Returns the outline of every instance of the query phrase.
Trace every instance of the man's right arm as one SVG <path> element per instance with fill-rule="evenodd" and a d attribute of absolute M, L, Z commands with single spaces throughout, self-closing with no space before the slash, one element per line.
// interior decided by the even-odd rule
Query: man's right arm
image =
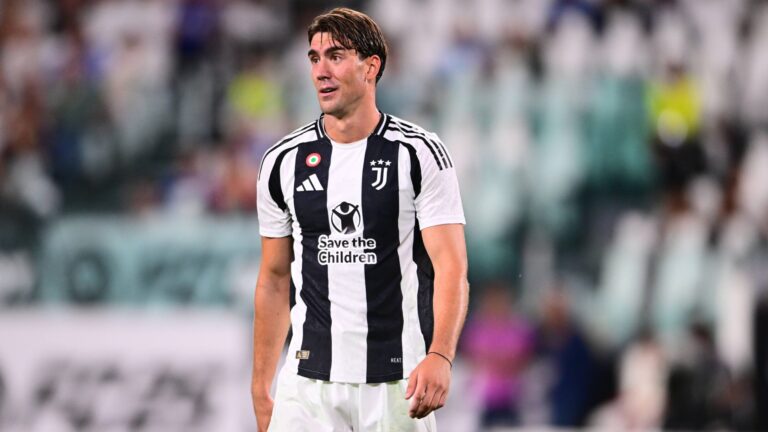
<path fill-rule="evenodd" d="M 292 237 L 273 238 L 262 237 L 262 254 L 261 265 L 254 297 L 253 359 L 252 380 L 252 398 L 259 431 L 266 431 L 271 418 L 273 401 L 269 393 L 282 349 L 286 339 L 290 321 L 289 310 L 290 276 L 290 268 L 292 249 Z"/>

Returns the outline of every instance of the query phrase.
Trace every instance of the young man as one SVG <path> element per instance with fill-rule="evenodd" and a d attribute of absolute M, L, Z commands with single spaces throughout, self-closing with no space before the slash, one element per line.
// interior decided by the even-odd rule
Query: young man
<path fill-rule="evenodd" d="M 436 135 L 377 110 L 374 91 L 386 65 L 387 49 L 379 27 L 366 15 L 343 7 L 317 17 L 308 29 L 310 69 L 323 115 L 318 120 L 294 131 L 264 154 L 258 186 L 258 205 L 262 246 L 262 263 L 255 294 L 254 343 L 252 395 L 259 431 L 332 431 L 434 431 L 434 411 L 444 405 L 447 395 L 457 340 L 465 317 L 468 299 L 467 266 L 463 229 L 464 219 L 453 161 Z M 290 322 L 293 335 L 284 367 L 280 371 L 274 402 L 268 394 Z"/>

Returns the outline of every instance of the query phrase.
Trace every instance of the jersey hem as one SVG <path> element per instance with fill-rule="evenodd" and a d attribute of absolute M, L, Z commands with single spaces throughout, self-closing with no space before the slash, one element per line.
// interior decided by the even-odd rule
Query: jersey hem
<path fill-rule="evenodd" d="M 323 373 L 305 369 L 303 368 L 297 368 L 297 375 L 307 378 L 321 380 L 326 381 L 330 381 L 330 377 L 328 373 Z"/>
<path fill-rule="evenodd" d="M 404 379 L 404 374 L 399 372 L 377 376 L 368 376 L 365 381 L 345 380 L 331 380 L 329 373 L 323 373 L 302 368 L 297 368 L 297 375 L 307 378 L 320 380 L 329 382 L 333 382 L 357 384 L 373 384 L 397 381 Z"/>

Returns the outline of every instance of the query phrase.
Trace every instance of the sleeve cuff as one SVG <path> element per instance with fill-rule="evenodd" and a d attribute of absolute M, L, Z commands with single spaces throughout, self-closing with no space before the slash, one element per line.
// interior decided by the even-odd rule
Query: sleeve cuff
<path fill-rule="evenodd" d="M 452 224 L 459 224 L 466 225 L 465 219 L 463 215 L 455 215 L 453 216 L 445 216 L 437 218 L 419 219 L 419 226 L 421 230 L 430 227 L 439 225 Z"/>
<path fill-rule="evenodd" d="M 264 237 L 275 238 L 287 237 L 292 235 L 292 232 L 289 230 L 276 230 L 265 228 L 260 228 L 259 231 L 260 235 Z"/>

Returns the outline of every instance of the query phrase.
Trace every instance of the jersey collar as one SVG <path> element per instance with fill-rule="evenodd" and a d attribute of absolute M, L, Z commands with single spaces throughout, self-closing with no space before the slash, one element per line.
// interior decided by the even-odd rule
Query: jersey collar
<path fill-rule="evenodd" d="M 383 136 L 387 129 L 387 125 L 390 123 L 391 116 L 379 110 L 380 118 L 371 136 Z M 321 114 L 319 118 L 315 121 L 315 128 L 317 132 L 317 136 L 321 139 L 328 138 L 324 126 L 324 114 Z"/>

